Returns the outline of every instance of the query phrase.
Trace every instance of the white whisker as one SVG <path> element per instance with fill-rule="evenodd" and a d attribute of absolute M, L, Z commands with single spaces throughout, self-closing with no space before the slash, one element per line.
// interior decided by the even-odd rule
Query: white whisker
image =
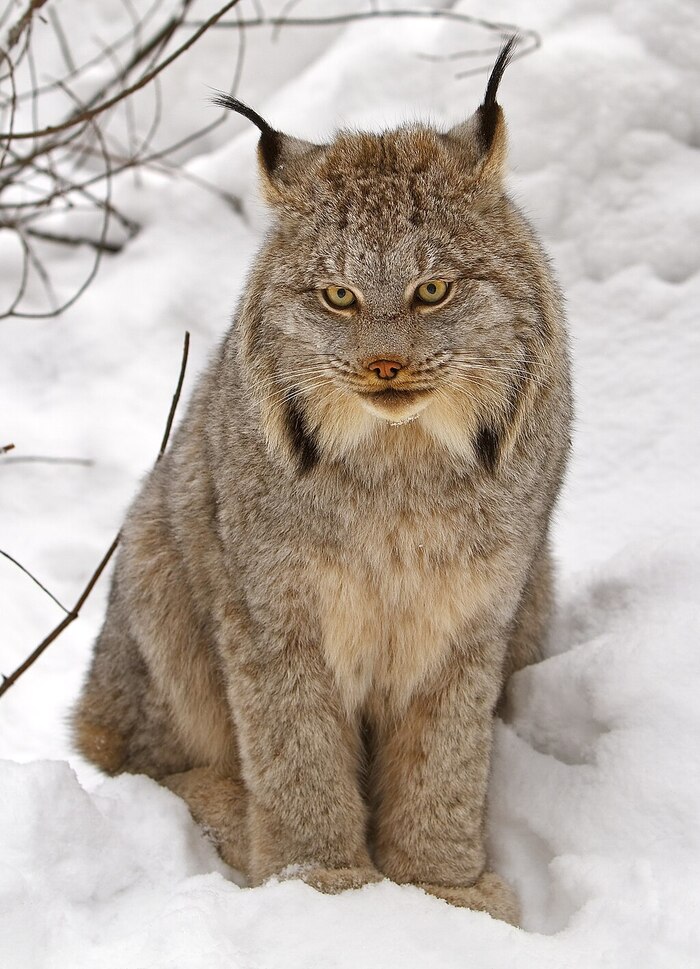
<path fill-rule="evenodd" d="M 260 399 L 260 403 L 268 402 L 276 398 L 291 398 L 314 388 L 314 387 L 336 383 L 334 376 L 321 373 L 312 378 L 310 377 L 300 381 L 296 381 L 287 386 L 279 387 L 269 394 Z"/>

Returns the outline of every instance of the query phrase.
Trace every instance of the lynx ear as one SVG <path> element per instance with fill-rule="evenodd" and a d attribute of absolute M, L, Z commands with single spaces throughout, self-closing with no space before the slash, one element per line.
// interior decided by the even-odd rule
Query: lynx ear
<path fill-rule="evenodd" d="M 511 60 L 518 41 L 518 36 L 512 36 L 502 48 L 495 63 L 488 81 L 483 103 L 467 121 L 451 129 L 448 136 L 459 142 L 466 151 L 470 162 L 473 174 L 478 177 L 489 178 L 501 178 L 504 166 L 506 154 L 506 126 L 502 109 L 495 99 L 503 73 Z"/>
<path fill-rule="evenodd" d="M 323 147 L 276 131 L 254 110 L 239 100 L 221 92 L 214 98 L 213 102 L 241 114 L 258 127 L 261 133 L 258 145 L 258 153 L 265 197 L 273 204 L 283 196 L 285 188 L 294 181 L 295 162 L 307 160 L 321 151 Z"/>

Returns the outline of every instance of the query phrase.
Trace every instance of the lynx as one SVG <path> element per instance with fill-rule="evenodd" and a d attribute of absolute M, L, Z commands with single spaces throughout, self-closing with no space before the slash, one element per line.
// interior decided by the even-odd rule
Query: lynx
<path fill-rule="evenodd" d="M 509 885 L 486 867 L 485 808 L 496 706 L 508 675 L 538 657 L 550 607 L 552 574 L 547 533 L 569 450 L 570 390 L 567 343 L 560 298 L 537 240 L 503 188 L 507 133 L 496 90 L 513 48 L 509 41 L 496 60 L 482 103 L 470 119 L 447 132 L 411 125 L 377 135 L 341 132 L 328 144 L 312 144 L 278 132 L 246 105 L 224 95 L 220 100 L 261 129 L 258 151 L 263 192 L 274 219 L 243 291 L 237 319 L 200 382 L 169 451 L 148 477 L 126 518 L 105 621 L 72 723 L 77 749 L 107 772 L 145 772 L 185 799 L 194 818 L 211 832 L 223 858 L 256 885 L 273 876 L 299 878 L 327 893 L 386 879 L 420 886 L 437 897 L 517 923 L 519 906 Z"/>

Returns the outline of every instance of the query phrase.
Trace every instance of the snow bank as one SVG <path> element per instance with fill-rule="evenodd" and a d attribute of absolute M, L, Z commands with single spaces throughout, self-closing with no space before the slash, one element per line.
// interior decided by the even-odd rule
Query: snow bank
<path fill-rule="evenodd" d="M 0 704 L 0 928 L 0 959 L 10 969 L 108 967 L 399 967 L 685 969 L 700 965 L 700 731 L 698 635 L 700 423 L 697 418 L 700 197 L 696 188 L 700 106 L 697 12 L 688 1 L 558 0 L 542 4 L 476 1 L 456 8 L 539 29 L 543 49 L 511 67 L 501 87 L 512 139 L 513 191 L 544 235 L 569 301 L 578 400 L 574 459 L 556 525 L 560 607 L 546 660 L 512 679 L 507 721 L 498 725 L 490 810 L 490 839 L 494 865 L 519 888 L 525 929 L 517 930 L 477 913 L 454 909 L 416 889 L 383 883 L 337 897 L 322 896 L 297 881 L 240 889 L 175 797 L 141 776 L 104 780 L 72 756 L 64 725 L 103 612 L 106 583 L 100 585 L 82 615 Z M 266 220 L 254 187 L 254 133 L 234 118 L 189 162 L 191 170 L 243 198 L 245 221 L 194 185 L 149 175 L 140 186 L 125 178 L 117 187 L 119 201 L 145 228 L 118 257 L 110 259 L 86 296 L 60 321 L 2 323 L 0 389 L 3 435 L 25 453 L 69 454 L 93 460 L 91 467 L 4 463 L 0 471 L 0 546 L 15 554 L 63 600 L 72 603 L 119 526 L 125 505 L 156 454 L 177 371 L 184 327 L 193 330 L 193 356 L 186 387 L 225 327 Z M 479 102 L 484 78 L 455 83 L 448 65 L 415 58 L 415 50 L 445 52 L 471 45 L 452 26 L 396 21 L 283 38 L 270 60 L 270 38 L 253 40 L 241 92 L 277 125 L 305 137 L 323 138 L 340 124 L 375 127 L 420 116 L 452 124 Z M 1 558 L 2 669 L 11 670 L 58 619 L 56 606 Z M 229 41 L 219 33 L 212 46 L 182 62 L 173 78 L 169 135 L 201 122 L 208 85 L 225 87 L 220 71 Z M 62 273 L 80 279 L 78 254 L 63 255 Z M 9 285 L 10 262 L 0 263 L 0 286 Z M 64 0 L 65 19 L 78 0 Z"/>

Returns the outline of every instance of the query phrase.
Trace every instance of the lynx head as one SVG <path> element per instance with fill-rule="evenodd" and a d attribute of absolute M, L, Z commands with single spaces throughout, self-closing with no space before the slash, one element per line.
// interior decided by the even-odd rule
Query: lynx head
<path fill-rule="evenodd" d="M 504 194 L 505 122 L 495 93 L 514 46 L 512 39 L 501 51 L 489 79 L 484 100 L 469 120 L 444 133 L 427 126 L 407 126 L 383 134 L 341 133 L 329 144 L 312 144 L 275 131 L 251 109 L 226 95 L 216 100 L 251 119 L 260 128 L 259 157 L 264 194 L 274 213 L 273 228 L 256 264 L 241 315 L 241 362 L 260 406 L 269 443 L 302 470 L 310 470 L 318 460 L 356 453 L 363 443 L 397 440 L 439 447 L 492 471 L 503 461 L 526 420 L 543 377 L 556 301 L 542 256 L 526 224 Z"/>

